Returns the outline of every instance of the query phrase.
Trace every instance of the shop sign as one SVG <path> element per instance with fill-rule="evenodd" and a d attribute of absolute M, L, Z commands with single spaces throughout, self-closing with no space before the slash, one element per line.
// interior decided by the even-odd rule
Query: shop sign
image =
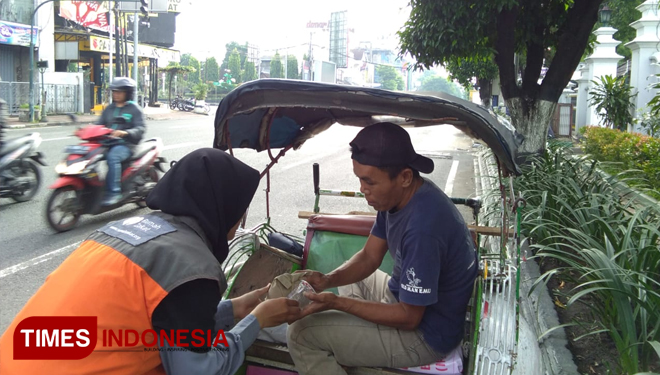
<path fill-rule="evenodd" d="M 30 26 L 21 24 L 3 21 L 0 21 L 0 44 L 6 44 L 24 46 L 30 47 Z M 32 34 L 33 42 L 36 46 L 38 33 L 38 29 L 35 27 Z"/>
<path fill-rule="evenodd" d="M 146 45 L 138 44 L 138 56 L 156 59 L 161 59 L 166 62 L 180 62 L 180 51 L 154 47 Z M 115 43 L 110 43 L 110 39 L 96 36 L 90 36 L 89 45 L 89 50 L 108 53 L 111 51 L 116 54 Z M 134 47 L 132 43 L 128 43 L 128 55 L 133 56 Z"/>

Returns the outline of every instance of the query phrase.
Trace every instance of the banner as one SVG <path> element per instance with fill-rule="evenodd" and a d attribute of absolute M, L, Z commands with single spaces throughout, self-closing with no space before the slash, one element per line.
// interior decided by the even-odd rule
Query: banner
<path fill-rule="evenodd" d="M 30 26 L 21 24 L 2 21 L 0 21 L 0 44 L 6 44 L 24 46 L 30 47 Z M 32 35 L 35 46 L 37 44 L 38 29 L 35 27 Z"/>
<path fill-rule="evenodd" d="M 159 59 L 161 59 L 166 62 L 180 62 L 180 51 L 154 47 L 146 45 L 138 44 L 138 56 Z M 115 43 L 111 44 L 108 38 L 95 36 L 90 35 L 89 42 L 89 51 L 108 52 L 111 50 L 116 54 Z M 133 56 L 133 42 L 128 42 L 128 55 Z"/>
<path fill-rule="evenodd" d="M 62 1 L 60 4 L 60 11 L 59 16 L 65 19 L 70 20 L 86 27 L 106 32 L 110 32 L 109 23 L 109 13 L 108 2 L 86 1 Z"/>

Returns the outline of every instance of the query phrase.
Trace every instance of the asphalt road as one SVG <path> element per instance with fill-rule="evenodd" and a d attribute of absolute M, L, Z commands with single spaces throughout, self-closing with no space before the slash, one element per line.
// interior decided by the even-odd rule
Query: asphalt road
<path fill-rule="evenodd" d="M 98 216 L 83 216 L 77 227 L 66 233 L 57 234 L 48 225 L 45 218 L 45 206 L 50 192 L 48 187 L 56 178 L 54 167 L 64 155 L 62 151 L 66 145 L 77 144 L 73 126 L 12 130 L 7 132 L 8 139 L 37 131 L 44 139 L 39 151 L 43 153 L 48 166 L 42 168 L 42 185 L 37 196 L 31 202 L 15 203 L 9 199 L 0 199 L 0 333 L 4 331 L 13 318 L 46 278 L 88 234 L 105 223 L 150 211 L 129 205 Z M 308 141 L 298 151 L 290 151 L 272 168 L 270 202 L 271 224 L 279 231 L 301 235 L 307 221 L 298 219 L 298 211 L 312 211 L 314 202 L 312 172 L 312 163 L 320 163 L 321 188 L 358 191 L 359 180 L 353 175 L 348 143 L 358 133 L 358 128 L 335 125 L 327 131 Z M 473 141 L 452 126 L 437 126 L 409 130 L 417 151 L 433 158 L 437 167 L 429 177 L 452 196 L 474 197 Z M 169 161 L 178 159 L 197 148 L 210 147 L 213 139 L 213 114 L 209 116 L 192 115 L 185 119 L 154 121 L 148 122 L 146 137 L 161 137 L 165 145 L 164 157 Z M 371 210 L 364 200 L 356 198 L 320 197 L 321 212 L 342 213 Z M 254 226 L 266 218 L 266 183 L 264 178 L 249 210 L 248 227 Z M 267 153 L 248 150 L 235 150 L 235 156 L 262 171 L 269 161 Z M 465 217 L 470 221 L 469 209 L 461 209 Z"/>

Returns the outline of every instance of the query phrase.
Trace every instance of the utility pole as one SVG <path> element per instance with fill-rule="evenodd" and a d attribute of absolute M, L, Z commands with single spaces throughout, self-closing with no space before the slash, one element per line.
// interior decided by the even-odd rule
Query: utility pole
<path fill-rule="evenodd" d="M 134 44 L 133 67 L 133 73 L 134 79 L 136 83 L 136 88 L 134 91 L 135 98 L 132 99 L 137 102 L 138 96 L 139 87 L 138 68 L 138 41 L 139 19 L 139 15 L 137 11 L 135 11 L 134 16 L 134 27 L 133 40 Z"/>
<path fill-rule="evenodd" d="M 120 31 L 121 19 L 119 18 L 118 5 L 115 1 L 114 17 L 115 15 L 115 34 L 116 38 L 115 43 L 116 58 L 115 71 L 115 76 L 117 77 L 121 76 L 121 51 L 120 34 L 119 29 Z"/>
<path fill-rule="evenodd" d="M 114 33 L 113 26 L 114 22 L 113 21 L 113 13 L 111 9 L 110 8 L 109 17 L 109 33 L 108 31 L 109 37 L 109 70 L 108 68 L 109 74 L 109 78 L 108 82 L 111 83 L 113 78 L 113 71 L 112 73 L 113 67 L 113 31 Z M 112 4 L 111 2 L 108 4 Z"/>

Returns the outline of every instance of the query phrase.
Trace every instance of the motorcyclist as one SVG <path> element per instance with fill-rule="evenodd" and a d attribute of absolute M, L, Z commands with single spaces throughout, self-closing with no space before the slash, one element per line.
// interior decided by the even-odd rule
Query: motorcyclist
<path fill-rule="evenodd" d="M 112 91 L 112 103 L 104 109 L 97 124 L 104 125 L 113 130 L 111 136 L 120 138 L 109 148 L 107 155 L 108 172 L 106 178 L 106 193 L 101 205 L 113 205 L 120 201 L 122 196 L 121 189 L 121 163 L 130 157 L 133 149 L 140 141 L 145 130 L 145 122 L 142 110 L 133 100 L 136 88 L 136 84 L 133 79 L 126 77 L 116 77 L 109 86 Z"/>

